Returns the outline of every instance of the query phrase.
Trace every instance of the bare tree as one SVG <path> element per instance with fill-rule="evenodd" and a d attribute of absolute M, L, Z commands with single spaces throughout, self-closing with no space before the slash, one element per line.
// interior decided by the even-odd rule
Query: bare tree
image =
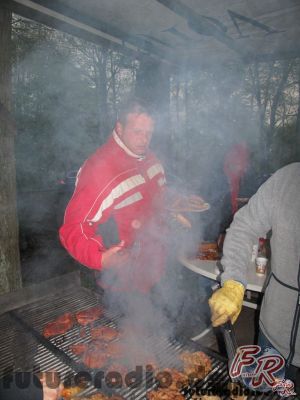
<path fill-rule="evenodd" d="M 293 94 L 295 89 L 294 68 L 294 60 L 283 60 L 281 61 L 273 61 L 266 63 L 255 63 L 248 68 L 251 85 L 248 89 L 256 101 L 251 105 L 255 106 L 259 115 L 260 127 L 260 141 L 264 159 L 268 160 L 271 155 L 270 150 L 274 147 L 279 147 L 277 143 L 278 139 L 277 129 L 286 127 L 293 123 L 293 115 L 295 108 L 295 97 Z"/>
<path fill-rule="evenodd" d="M 280 101 L 282 98 L 284 91 L 285 86 L 287 82 L 290 71 L 292 66 L 292 62 L 288 62 L 283 65 L 282 70 L 282 71 L 278 85 L 276 89 L 275 94 L 271 103 L 270 112 L 269 138 L 268 139 L 270 140 L 274 132 L 274 131 L 276 124 L 276 115 Z"/>
<path fill-rule="evenodd" d="M 297 81 L 298 93 L 298 105 L 297 110 L 296 127 L 296 145 L 299 150 L 300 146 L 300 62 L 299 62 L 297 67 L 298 83 Z"/>
<path fill-rule="evenodd" d="M 0 293 L 4 293 L 9 292 L 21 287 L 21 277 L 20 262 L 18 240 L 18 224 L 16 208 L 16 177 L 15 166 L 14 145 L 15 127 L 11 115 L 11 61 L 10 57 L 11 43 L 11 12 L 5 9 L 0 6 L 0 46 L 1 50 L 0 65 L 0 160 L 1 164 L 0 185 L 0 207 L 1 211 L 0 216 Z"/>

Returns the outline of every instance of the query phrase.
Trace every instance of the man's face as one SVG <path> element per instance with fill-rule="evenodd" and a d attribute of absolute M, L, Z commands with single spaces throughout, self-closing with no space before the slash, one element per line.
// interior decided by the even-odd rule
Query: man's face
<path fill-rule="evenodd" d="M 137 155 L 144 155 L 148 149 L 151 139 L 154 127 L 154 121 L 149 115 L 145 114 L 141 114 L 131 113 L 133 114 L 128 114 L 126 123 L 124 125 L 119 122 L 116 123 L 116 127 L 115 129 L 118 135 L 126 146 L 130 150 Z"/>

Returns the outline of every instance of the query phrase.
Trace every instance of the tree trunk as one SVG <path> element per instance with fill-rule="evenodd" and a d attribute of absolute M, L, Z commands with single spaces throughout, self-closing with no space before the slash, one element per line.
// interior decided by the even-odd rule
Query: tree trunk
<path fill-rule="evenodd" d="M 152 106 L 156 113 L 156 133 L 153 137 L 152 142 L 152 146 L 161 158 L 167 160 L 170 155 L 170 74 L 167 68 L 162 64 L 153 60 L 145 59 L 141 58 L 137 75 L 135 91 L 136 96 L 145 101 Z"/>
<path fill-rule="evenodd" d="M 1 166 L 0 183 L 0 283 L 0 294 L 13 291 L 21 287 L 21 275 L 18 236 L 18 226 L 16 202 L 16 179 L 14 145 L 15 127 L 11 115 L 11 59 L 10 55 L 11 49 L 11 27 L 12 19 L 11 12 L 5 9 L 0 6 L 0 47 L 1 51 L 0 64 L 0 162 Z"/>
<path fill-rule="evenodd" d="M 103 141 L 105 140 L 111 131 L 111 127 L 109 123 L 109 117 L 107 99 L 108 95 L 107 82 L 107 66 L 108 50 L 104 48 L 100 49 L 95 47 L 95 51 L 97 56 L 97 62 L 96 66 L 97 72 L 97 78 L 96 85 L 98 97 L 99 111 L 98 109 L 99 117 L 99 123 L 100 135 Z"/>
<path fill-rule="evenodd" d="M 283 68 L 283 70 L 281 78 L 275 95 L 271 106 L 270 121 L 269 138 L 269 143 L 266 144 L 270 145 L 271 143 L 271 139 L 274 133 L 276 122 L 276 114 L 279 102 L 283 93 L 283 91 L 287 81 L 291 66 L 290 62 L 288 61 L 287 61 Z"/>
<path fill-rule="evenodd" d="M 298 102 L 297 114 L 296 125 L 296 144 L 295 148 L 298 149 L 300 149 L 300 64 L 298 64 Z"/>
<path fill-rule="evenodd" d="M 113 111 L 115 119 L 117 119 L 117 103 L 116 84 L 116 70 L 114 64 L 114 53 L 112 52 L 110 52 L 110 60 L 111 78 L 112 96 L 112 103 Z"/>
<path fill-rule="evenodd" d="M 265 118 L 265 114 L 266 110 L 262 101 L 262 91 L 260 79 L 260 73 L 259 66 L 256 61 L 253 65 L 253 71 L 251 66 L 249 70 L 252 82 L 254 97 L 255 95 L 256 103 L 258 108 L 259 116 L 259 132 L 261 148 L 260 162 L 268 159 L 268 148 L 266 140 Z"/>

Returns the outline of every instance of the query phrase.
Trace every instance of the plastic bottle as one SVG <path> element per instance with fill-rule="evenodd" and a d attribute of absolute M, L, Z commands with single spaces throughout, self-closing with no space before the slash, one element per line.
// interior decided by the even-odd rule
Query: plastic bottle
<path fill-rule="evenodd" d="M 267 254 L 266 239 L 264 238 L 259 238 L 258 251 L 258 252 L 256 260 L 256 274 L 261 276 L 265 275 L 266 271 L 267 262 L 268 262 Z"/>
<path fill-rule="evenodd" d="M 263 257 L 267 258 L 267 252 L 266 243 L 266 239 L 264 238 L 259 238 L 258 252 L 257 257 Z"/>

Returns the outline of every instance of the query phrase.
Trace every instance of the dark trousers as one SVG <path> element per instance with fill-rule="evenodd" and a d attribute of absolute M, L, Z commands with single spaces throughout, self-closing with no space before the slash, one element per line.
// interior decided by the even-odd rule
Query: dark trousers
<path fill-rule="evenodd" d="M 0 380 L 0 400 L 43 400 L 43 391 L 42 386 L 37 376 L 29 372 L 18 372 L 6 376 Z"/>
<path fill-rule="evenodd" d="M 294 382 L 295 387 L 295 391 L 299 396 L 300 392 L 300 368 L 292 365 L 286 367 L 285 374 L 285 378 L 290 380 Z M 260 329 L 258 339 L 258 345 L 262 347 L 271 347 L 275 349 L 276 350 L 275 346 L 272 345 L 272 344 L 262 332 Z"/>

